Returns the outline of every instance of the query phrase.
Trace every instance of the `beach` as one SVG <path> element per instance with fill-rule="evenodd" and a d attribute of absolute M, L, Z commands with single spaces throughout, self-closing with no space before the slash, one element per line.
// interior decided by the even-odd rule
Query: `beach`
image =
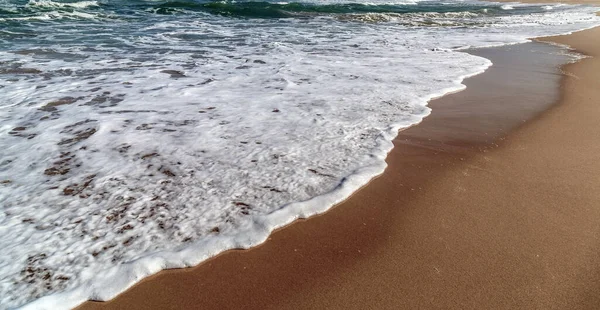
<path fill-rule="evenodd" d="M 540 39 L 540 41 L 568 45 L 582 54 L 593 56 L 562 67 L 556 96 L 534 95 L 552 102 L 540 102 L 532 109 L 523 109 L 524 98 L 512 89 L 493 92 L 486 78 L 511 80 L 504 72 L 494 73 L 494 68 L 466 81 L 467 90 L 438 99 L 430 103 L 433 113 L 420 124 L 400 132 L 387 159 L 389 165 L 384 173 L 344 202 L 321 216 L 299 221 L 272 234 L 267 242 L 253 249 L 226 252 L 193 268 L 163 271 L 142 281 L 113 300 L 106 302 L 87 302 L 78 309 L 372 309 L 595 309 L 600 305 L 600 207 L 599 177 L 600 131 L 596 121 L 600 118 L 598 76 L 600 69 L 600 27 L 570 35 Z M 477 97 L 482 108 L 461 110 L 461 104 Z M 512 105 L 495 98 L 509 95 Z M 536 78 L 553 76 L 548 72 Z M 480 102 L 487 95 L 490 102 Z"/>
<path fill-rule="evenodd" d="M 436 309 L 598 309 L 599 268 L 598 179 L 597 81 L 600 25 L 597 7 L 541 3 L 531 4 L 467 1 L 360 0 L 303 0 L 299 2 L 186 0 L 94 1 L 60 0 L 0 0 L 0 248 L 0 309 L 240 309 Z"/>

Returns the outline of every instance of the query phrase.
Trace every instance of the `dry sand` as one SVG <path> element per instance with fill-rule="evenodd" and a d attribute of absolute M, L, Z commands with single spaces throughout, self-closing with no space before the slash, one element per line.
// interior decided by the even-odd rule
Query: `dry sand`
<path fill-rule="evenodd" d="M 566 74 L 562 79 L 559 102 L 540 114 L 547 106 L 536 104 L 534 109 L 514 109 L 525 102 L 518 100 L 507 102 L 506 109 L 499 110 L 490 103 L 482 105 L 476 118 L 464 103 L 483 94 L 486 78 L 502 68 L 497 68 L 467 81 L 468 90 L 432 102 L 433 114 L 421 124 L 401 132 L 388 159 L 389 166 L 385 173 L 345 202 L 324 215 L 298 222 L 273 234 L 267 243 L 247 251 L 230 251 L 192 269 L 164 271 L 140 283 L 110 302 L 87 302 L 80 309 L 459 309 L 600 309 L 600 56 L 600 28 L 547 40 L 569 45 L 586 54 L 596 57 L 562 67 Z M 530 117 L 534 119 L 508 132 L 517 123 Z M 503 90 L 487 93 L 491 102 Z M 537 77 L 552 79 L 551 73 Z"/>

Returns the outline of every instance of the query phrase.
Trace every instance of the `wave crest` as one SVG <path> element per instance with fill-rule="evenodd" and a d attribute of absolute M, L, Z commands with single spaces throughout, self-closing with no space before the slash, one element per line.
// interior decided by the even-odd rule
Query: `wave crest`
<path fill-rule="evenodd" d="M 49 0 L 29 0 L 27 7 L 33 7 L 56 8 L 85 8 L 99 6 L 98 1 L 86 1 L 76 2 L 64 3 L 56 2 Z"/>

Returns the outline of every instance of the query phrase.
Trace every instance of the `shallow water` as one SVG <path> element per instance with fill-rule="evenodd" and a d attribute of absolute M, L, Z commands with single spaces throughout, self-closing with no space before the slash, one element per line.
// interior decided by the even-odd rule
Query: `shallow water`
<path fill-rule="evenodd" d="M 71 307 L 88 298 L 108 299 L 146 275 L 168 267 L 191 266 L 226 249 L 253 246 L 265 240 L 271 230 L 299 218 L 322 212 L 384 170 L 384 158 L 398 129 L 417 123 L 430 112 L 425 103 L 431 98 L 462 88 L 462 78 L 478 73 L 492 64 L 486 59 L 460 52 L 464 48 L 519 43 L 530 37 L 570 32 L 600 24 L 593 8 L 580 6 L 512 5 L 479 2 L 319 1 L 290 3 L 178 1 L 0 1 L 0 244 L 5 250 L 0 256 L 0 303 L 5 309 L 36 301 L 31 307 Z"/>

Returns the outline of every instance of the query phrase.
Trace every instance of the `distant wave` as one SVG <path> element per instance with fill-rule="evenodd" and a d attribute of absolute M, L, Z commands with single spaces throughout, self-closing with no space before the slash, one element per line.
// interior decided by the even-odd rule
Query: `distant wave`
<path fill-rule="evenodd" d="M 97 1 L 92 1 L 70 2 L 56 2 L 49 0 L 29 0 L 27 6 L 34 7 L 58 8 L 68 7 L 71 8 L 84 8 L 91 7 L 99 5 Z"/>
<path fill-rule="evenodd" d="M 156 5 L 148 10 L 158 14 L 173 14 L 180 13 L 186 10 L 193 11 L 201 11 L 213 14 L 231 17 L 272 18 L 280 18 L 306 16 L 322 14 L 347 14 L 370 13 L 391 13 L 395 14 L 412 13 L 424 13 L 428 12 L 443 13 L 455 13 L 464 12 L 469 9 L 469 6 L 446 6 L 438 4 L 434 5 L 422 5 L 416 6 L 408 4 L 380 4 L 346 3 L 322 4 L 299 2 L 247 2 L 225 1 L 206 2 L 182 1 L 172 1 Z M 481 9 L 480 5 L 479 7 L 472 9 Z"/>

